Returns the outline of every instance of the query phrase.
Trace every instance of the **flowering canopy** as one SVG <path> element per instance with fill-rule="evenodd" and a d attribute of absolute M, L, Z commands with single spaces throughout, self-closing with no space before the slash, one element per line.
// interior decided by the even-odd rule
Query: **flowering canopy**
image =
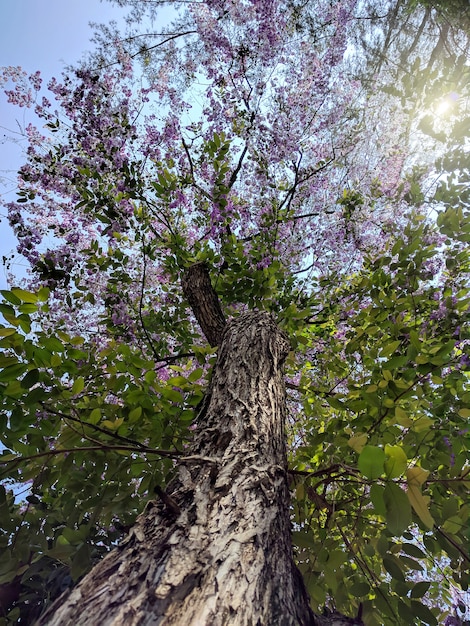
<path fill-rule="evenodd" d="M 9 219 L 31 271 L 25 282 L 4 293 L 2 338 L 3 465 L 6 477 L 30 485 L 26 508 L 18 508 L 11 493 L 0 505 L 6 567 L 3 583 L 20 579 L 30 594 L 40 578 L 62 583 L 65 576 L 79 577 L 113 542 L 152 496 L 154 487 L 167 481 L 190 435 L 193 408 L 201 399 L 215 352 L 205 343 L 183 297 L 179 281 L 186 266 L 206 262 L 226 316 L 236 316 L 246 309 L 268 309 L 290 336 L 294 351 L 287 363 L 294 532 L 298 560 L 315 606 L 332 603 L 351 615 L 361 601 L 367 624 L 413 623 L 418 618 L 433 624 L 450 607 L 468 561 L 464 541 L 468 403 L 468 211 L 461 187 L 448 176 L 426 195 L 422 186 L 435 164 L 411 154 L 419 113 L 398 106 L 403 93 L 391 94 L 385 71 L 367 82 L 352 44 L 363 4 L 317 0 L 309 7 L 291 0 L 208 1 L 174 6 L 174 21 L 157 34 L 132 32 L 123 40 L 111 25 L 96 33 L 96 51 L 81 66 L 50 82 L 43 97 L 40 75 L 5 67 L 3 77 L 9 102 L 33 109 L 42 127 L 26 126 L 27 156 L 18 178 L 18 200 L 7 205 Z M 427 575 L 442 552 L 450 560 L 452 584 L 437 586 Z M 132 27 L 146 26 L 145 3 L 132 2 Z M 18 600 L 9 621 L 28 608 Z M 428 215 L 440 200 L 437 224 Z"/>

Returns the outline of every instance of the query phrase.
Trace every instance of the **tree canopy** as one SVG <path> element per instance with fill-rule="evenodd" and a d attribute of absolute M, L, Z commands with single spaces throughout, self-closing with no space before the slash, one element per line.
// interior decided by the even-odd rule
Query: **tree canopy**
<path fill-rule="evenodd" d="M 33 121 L 23 129 L 29 146 L 18 176 L 18 199 L 5 205 L 21 254 L 31 267 L 25 280 L 10 275 L 11 290 L 2 292 L 0 338 L 1 453 L 0 458 L 0 598 L 5 609 L 0 623 L 30 623 L 45 605 L 111 549 L 173 475 L 191 437 L 216 356 L 216 343 L 205 340 L 180 282 L 188 266 L 204 263 L 227 320 L 250 310 L 268 311 L 293 346 L 285 365 L 288 411 L 288 441 L 294 551 L 315 611 L 326 607 L 362 617 L 367 625 L 463 623 L 468 580 L 469 328 L 470 166 L 468 156 L 470 81 L 468 24 L 454 19 L 462 3 L 388 1 L 208 0 L 196 3 L 119 1 L 130 8 L 127 34 L 112 24 L 96 28 L 94 48 L 83 62 L 43 88 L 39 72 L 29 76 L 19 68 L 2 68 L 8 101 L 32 109 Z"/>

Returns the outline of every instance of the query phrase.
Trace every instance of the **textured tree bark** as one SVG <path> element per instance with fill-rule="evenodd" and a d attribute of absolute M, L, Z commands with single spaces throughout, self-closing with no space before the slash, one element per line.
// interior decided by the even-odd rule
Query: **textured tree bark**
<path fill-rule="evenodd" d="M 186 457 L 179 459 L 178 474 L 158 501 L 140 516 L 126 539 L 102 561 L 58 604 L 40 618 L 38 624 L 53 626 L 169 625 L 188 626 L 298 626 L 357 623 L 314 616 L 300 575 L 293 561 L 290 528 L 288 480 L 284 430 L 285 396 L 282 373 L 282 364 L 289 350 L 289 342 L 268 314 L 248 313 L 229 323 L 224 329 L 207 400 L 199 415 L 193 443 Z"/>
<path fill-rule="evenodd" d="M 190 305 L 198 321 L 205 336 L 212 347 L 219 345 L 226 322 L 216 293 L 212 286 L 210 276 L 207 267 L 204 263 L 197 263 L 187 269 L 182 278 L 182 286 L 184 294 Z"/>

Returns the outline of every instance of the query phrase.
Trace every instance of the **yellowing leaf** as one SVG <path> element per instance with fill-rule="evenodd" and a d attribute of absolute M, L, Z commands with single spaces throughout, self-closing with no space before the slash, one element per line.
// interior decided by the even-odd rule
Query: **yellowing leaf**
<path fill-rule="evenodd" d="M 434 420 L 430 418 L 426 417 L 423 416 L 414 421 L 412 425 L 412 430 L 416 432 L 423 432 L 421 431 L 427 430 L 434 424 Z"/>
<path fill-rule="evenodd" d="M 299 483 L 296 487 L 296 498 L 300 500 L 304 499 L 305 495 L 305 487 L 303 483 Z"/>
<path fill-rule="evenodd" d="M 430 472 L 418 466 L 414 466 L 406 471 L 407 481 L 409 486 L 421 486 L 426 480 Z"/>
<path fill-rule="evenodd" d="M 37 294 L 32 293 L 19 288 L 15 288 L 11 290 L 13 294 L 23 302 L 29 303 L 33 303 L 37 302 L 38 298 Z"/>
<path fill-rule="evenodd" d="M 108 420 L 106 420 L 102 422 L 102 426 L 110 430 L 116 430 L 121 426 L 123 422 L 123 418 L 119 418 L 114 421 Z"/>
<path fill-rule="evenodd" d="M 432 528 L 435 522 L 429 511 L 429 505 L 430 497 L 422 495 L 420 487 L 415 485 L 413 486 L 409 485 L 408 488 L 407 495 L 411 505 L 425 526 Z"/>
<path fill-rule="evenodd" d="M 410 503 L 418 516 L 421 520 L 428 528 L 432 528 L 435 522 L 429 511 L 429 496 L 423 496 L 421 492 L 421 486 L 426 480 L 429 474 L 429 472 L 416 465 L 415 467 L 409 469 L 406 473 L 408 484 L 408 489 L 407 493 Z"/>
<path fill-rule="evenodd" d="M 409 418 L 407 413 L 401 408 L 397 406 L 395 409 L 395 417 L 397 421 L 398 424 L 406 428 L 409 428 L 413 423 L 411 419 Z"/>
<path fill-rule="evenodd" d="M 348 445 L 356 452 L 360 454 L 366 444 L 368 439 L 368 435 L 364 433 L 358 433 L 358 434 L 351 436 L 348 441 Z"/>
<path fill-rule="evenodd" d="M 470 409 L 468 408 L 463 408 L 458 411 L 459 416 L 463 417 L 464 418 L 469 418 L 470 416 Z"/>
<path fill-rule="evenodd" d="M 16 329 L 12 328 L 0 328 L 0 337 L 5 337 L 10 336 L 16 333 L 17 332 Z"/>

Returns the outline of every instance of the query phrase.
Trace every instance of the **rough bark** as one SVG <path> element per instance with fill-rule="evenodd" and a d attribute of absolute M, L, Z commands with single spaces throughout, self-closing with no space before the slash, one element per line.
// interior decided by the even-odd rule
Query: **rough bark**
<path fill-rule="evenodd" d="M 222 335 L 226 322 L 217 295 L 212 286 L 210 276 L 207 267 L 204 263 L 197 263 L 187 269 L 182 278 L 182 286 L 184 294 L 190 305 L 203 332 L 209 343 L 212 347 L 220 345 Z"/>
<path fill-rule="evenodd" d="M 187 456 L 179 460 L 178 474 L 159 499 L 140 516 L 126 539 L 88 574 L 74 589 L 39 620 L 39 625 L 110 626 L 156 625 L 167 626 L 280 626 L 337 625 L 357 622 L 313 616 L 300 574 L 293 561 L 290 528 L 288 483 L 284 428 L 285 396 L 281 366 L 289 350 L 289 343 L 268 314 L 248 313 L 229 323 L 224 329 L 207 400 L 199 416 L 193 442 Z M 193 307 L 203 309 L 199 300 Z"/>

